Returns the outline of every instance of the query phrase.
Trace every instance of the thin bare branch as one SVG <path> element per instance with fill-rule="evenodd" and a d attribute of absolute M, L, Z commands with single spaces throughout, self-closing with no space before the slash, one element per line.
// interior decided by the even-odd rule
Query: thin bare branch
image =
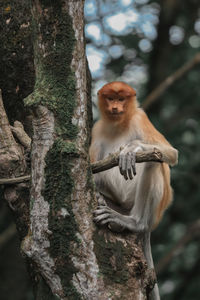
<path fill-rule="evenodd" d="M 92 171 L 94 174 L 100 172 L 110 169 L 116 166 L 118 166 L 119 159 L 119 155 L 120 151 L 113 154 L 111 154 L 106 158 L 105 159 L 92 164 L 91 167 L 92 167 Z M 162 153 L 155 148 L 153 151 L 149 151 L 137 152 L 136 155 L 136 162 L 138 163 L 152 161 L 158 162 L 162 162 Z"/>
<path fill-rule="evenodd" d="M 172 259 L 183 251 L 185 245 L 195 238 L 195 237 L 200 236 L 200 219 L 198 219 L 190 226 L 189 227 L 186 232 L 175 245 L 157 264 L 155 267 L 156 271 L 157 274 L 162 272 L 162 270 L 166 268 L 166 266 L 170 263 Z"/>
<path fill-rule="evenodd" d="M 92 164 L 91 163 L 91 167 L 93 174 L 107 170 L 112 168 L 116 166 L 118 166 L 119 159 L 119 155 L 120 151 L 113 154 L 111 154 L 105 159 Z M 137 152 L 136 155 L 136 161 L 137 163 L 153 161 L 158 162 L 162 162 L 162 153 L 155 148 L 153 151 L 149 151 Z M 0 185 L 7 184 L 15 184 L 26 181 L 30 180 L 30 175 L 26 175 L 28 176 L 24 176 L 13 178 L 4 178 L 0 179 Z"/>
<path fill-rule="evenodd" d="M 149 106 L 153 104 L 167 89 L 179 79 L 183 76 L 198 64 L 200 63 L 200 53 L 197 53 L 193 58 L 193 59 L 186 63 L 172 74 L 169 76 L 157 87 L 149 94 L 142 105 L 142 106 L 144 109 L 145 110 L 149 108 Z"/>
<path fill-rule="evenodd" d="M 26 175 L 28 176 L 23 176 L 11 178 L 4 178 L 0 179 L 0 185 L 5 185 L 16 184 L 21 183 L 27 181 L 31 180 L 30 179 L 30 175 Z"/>

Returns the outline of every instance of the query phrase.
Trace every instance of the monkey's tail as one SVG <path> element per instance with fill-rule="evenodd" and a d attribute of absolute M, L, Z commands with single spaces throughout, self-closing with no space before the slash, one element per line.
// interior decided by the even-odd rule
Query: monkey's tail
<path fill-rule="evenodd" d="M 151 247 L 150 239 L 151 233 L 152 232 L 145 232 L 144 235 L 144 254 L 147 261 L 148 268 L 153 269 L 154 269 L 154 264 L 152 256 Z M 150 300 L 160 300 L 159 289 L 158 290 L 158 285 L 156 282 L 155 285 L 152 291 L 151 292 L 150 296 Z"/>

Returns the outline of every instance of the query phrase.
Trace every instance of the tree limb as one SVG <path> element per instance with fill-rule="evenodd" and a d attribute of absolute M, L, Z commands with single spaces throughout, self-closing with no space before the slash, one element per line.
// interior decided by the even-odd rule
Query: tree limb
<path fill-rule="evenodd" d="M 191 241 L 193 239 L 200 236 L 200 219 L 198 219 L 190 226 L 189 227 L 186 232 L 174 246 L 157 264 L 155 267 L 156 271 L 157 274 L 162 272 L 162 270 L 166 268 L 166 266 L 170 263 L 172 259 L 183 251 L 185 245 Z"/>
<path fill-rule="evenodd" d="M 21 122 L 17 121 L 15 121 L 14 124 L 14 126 L 10 126 L 10 128 L 13 134 L 18 140 L 25 148 L 30 149 L 31 145 L 31 139 L 24 130 L 23 124 Z"/>
<path fill-rule="evenodd" d="M 144 109 L 144 110 L 148 109 L 150 105 L 156 101 L 166 90 L 168 88 L 173 84 L 180 78 L 188 72 L 198 64 L 200 63 L 200 53 L 197 53 L 193 58 L 193 59 L 186 63 L 172 74 L 169 76 L 157 87 L 148 95 L 142 106 Z"/>
<path fill-rule="evenodd" d="M 17 177 L 23 174 L 25 170 L 26 166 L 23 155 L 23 152 L 21 148 L 16 142 L 13 136 L 10 128 L 9 123 L 5 110 L 3 103 L 1 91 L 0 89 L 0 177 L 9 177 L 10 175 L 11 174 Z"/>
<path fill-rule="evenodd" d="M 5 185 L 16 184 L 21 183 L 27 181 L 31 180 L 30 179 L 30 175 L 25 175 L 27 176 L 23 176 L 11 178 L 4 178 L 0 179 L 0 185 Z"/>
<path fill-rule="evenodd" d="M 120 150 L 117 153 L 111 154 L 106 158 L 97 162 L 91 164 L 91 167 L 93 174 L 101 172 L 112 168 L 116 166 L 118 166 Z M 145 151 L 137 152 L 136 155 L 136 162 L 138 163 L 154 161 L 155 162 L 162 162 L 162 156 L 163 156 L 161 152 L 155 148 L 154 149 L 153 151 Z M 12 178 L 4 178 L 0 179 L 0 185 L 7 184 L 15 184 L 26 181 L 30 180 L 30 175 L 26 175 L 28 176 L 24 176 Z"/>
<path fill-rule="evenodd" d="M 107 170 L 112 168 L 116 166 L 118 166 L 119 161 L 119 157 L 120 151 L 117 152 L 113 154 L 111 154 L 106 158 L 102 160 L 92 164 L 91 166 L 93 174 Z M 154 149 L 153 151 L 147 151 L 137 152 L 136 155 L 136 162 L 139 163 L 153 161 L 158 162 L 162 162 L 162 157 L 163 157 L 162 153 L 155 148 Z"/>

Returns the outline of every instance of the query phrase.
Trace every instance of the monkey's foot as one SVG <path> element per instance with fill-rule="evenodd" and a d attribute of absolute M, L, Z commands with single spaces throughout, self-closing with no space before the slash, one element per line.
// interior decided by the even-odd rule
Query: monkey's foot
<path fill-rule="evenodd" d="M 135 220 L 130 216 L 126 216 L 119 213 L 115 211 L 107 206 L 103 206 L 101 205 L 97 207 L 97 208 L 94 212 L 94 222 L 98 225 L 102 226 L 107 225 L 108 227 L 111 231 L 120 232 L 127 230 L 136 232 L 141 231 L 138 227 Z"/>

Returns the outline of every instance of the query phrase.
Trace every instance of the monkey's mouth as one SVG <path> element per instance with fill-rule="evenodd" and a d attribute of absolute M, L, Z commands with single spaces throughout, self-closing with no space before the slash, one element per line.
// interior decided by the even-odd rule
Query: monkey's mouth
<path fill-rule="evenodd" d="M 109 113 L 113 116 L 119 116 L 123 114 L 123 112 L 111 112 Z"/>

